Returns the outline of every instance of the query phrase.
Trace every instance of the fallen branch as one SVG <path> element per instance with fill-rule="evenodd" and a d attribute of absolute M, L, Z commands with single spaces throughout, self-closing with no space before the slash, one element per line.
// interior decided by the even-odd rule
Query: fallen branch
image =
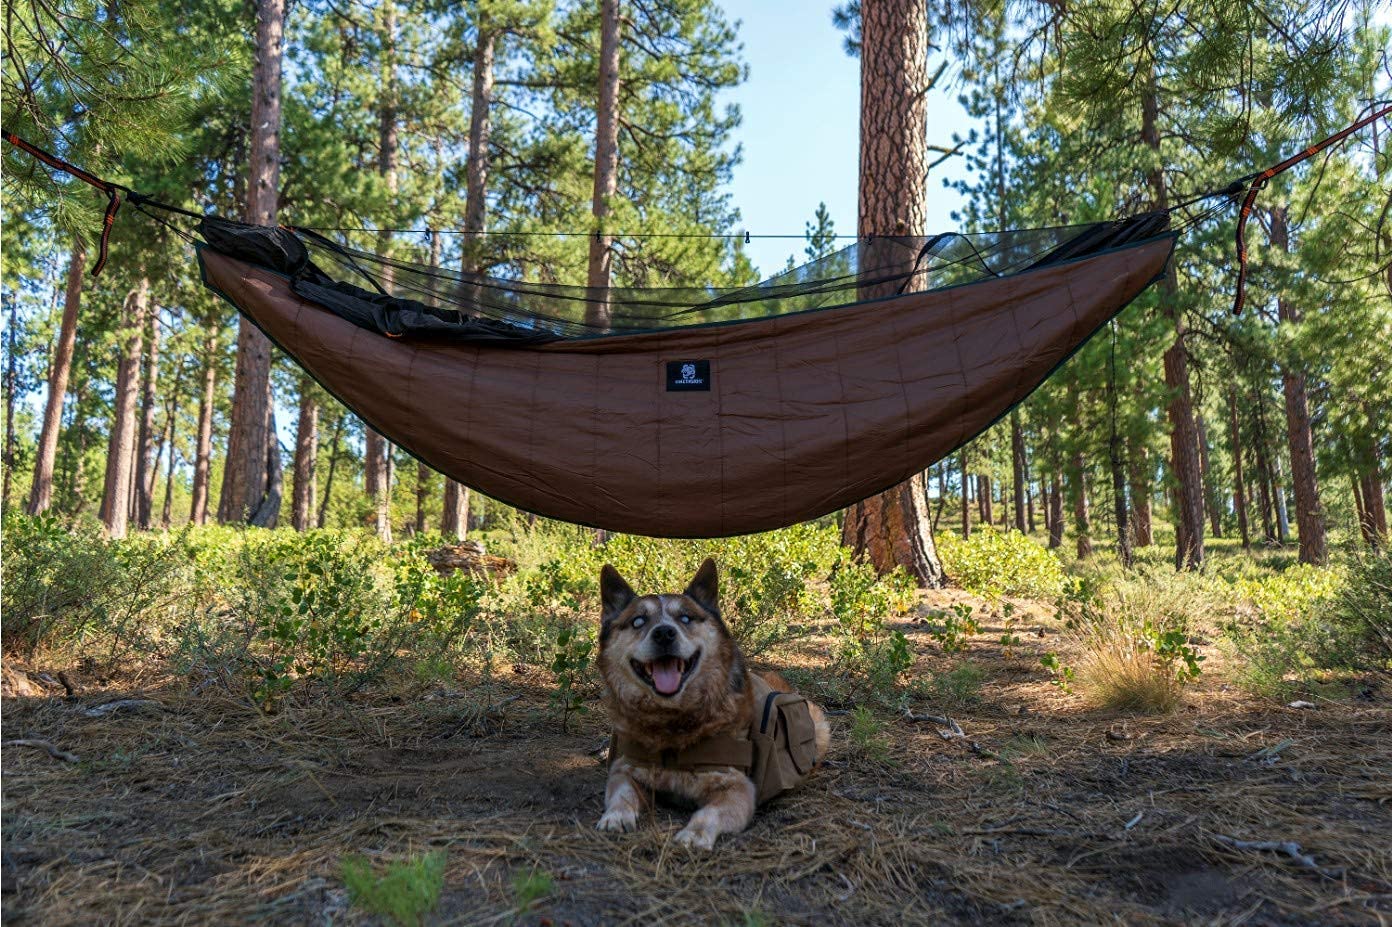
<path fill-rule="evenodd" d="M 910 711 L 906 710 L 903 715 L 905 719 L 912 722 L 931 723 L 946 729 L 938 731 L 940 737 L 947 740 L 967 737 L 963 730 L 957 722 L 948 716 L 942 716 L 927 714 L 916 714 Z"/>
<path fill-rule="evenodd" d="M 1312 856 L 1303 852 L 1300 844 L 1294 841 L 1245 841 L 1223 835 L 1213 835 L 1214 841 L 1234 849 L 1259 852 L 1275 852 L 1285 855 L 1303 868 L 1310 869 L 1328 878 L 1337 878 L 1340 870 L 1327 870 L 1317 864 Z"/>
<path fill-rule="evenodd" d="M 121 699 L 84 709 L 82 713 L 88 717 L 98 718 L 124 710 L 159 705 L 157 701 L 149 699 L 132 698 L 134 699 Z"/>
<path fill-rule="evenodd" d="M 74 754 L 60 750 L 47 741 L 31 739 L 17 739 L 3 742 L 4 747 L 26 747 L 45 750 L 52 758 L 69 763 L 77 763 L 80 759 Z"/>

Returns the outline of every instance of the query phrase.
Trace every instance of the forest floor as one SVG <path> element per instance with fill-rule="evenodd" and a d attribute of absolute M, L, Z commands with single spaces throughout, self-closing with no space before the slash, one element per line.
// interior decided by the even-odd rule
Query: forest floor
<path fill-rule="evenodd" d="M 1045 608 L 1025 606 L 1019 625 L 1024 642 L 1006 655 L 992 625 L 970 640 L 969 657 L 981 673 L 979 691 L 950 713 L 965 736 L 882 709 L 870 721 L 834 703 L 832 758 L 806 786 L 762 809 L 749 829 L 699 856 L 671 844 L 684 814 L 660 808 L 628 836 L 596 832 L 604 788 L 605 723 L 599 705 L 563 725 L 550 703 L 551 675 L 540 668 L 513 667 L 505 679 L 410 697 L 360 696 L 348 703 L 287 706 L 273 715 L 169 680 L 67 674 L 77 693 L 4 698 L 5 739 L 44 740 L 77 758 L 67 762 L 37 748 L 6 745 L 3 754 L 3 916 L 12 924 L 374 924 L 349 902 L 339 864 L 350 853 L 391 860 L 433 849 L 448 851 L 443 893 L 427 924 L 1053 924 L 1057 923 L 1392 924 L 1392 690 L 1373 678 L 1347 700 L 1294 708 L 1246 696 L 1207 671 L 1174 714 L 1141 718 L 1097 711 L 1051 684 L 1038 659 L 1048 649 L 1067 655 L 1068 636 Z M 812 637 L 780 657 L 780 667 L 809 682 L 828 665 L 829 639 Z M 922 639 L 917 674 L 951 663 Z M 931 594 L 935 606 L 972 598 L 961 591 Z M 149 701 L 101 712 L 96 707 L 130 697 Z M 899 625 L 912 639 L 925 632 L 923 621 Z M 540 899 L 518 885 L 534 872 Z M 915 713 L 944 711 L 927 701 Z"/>

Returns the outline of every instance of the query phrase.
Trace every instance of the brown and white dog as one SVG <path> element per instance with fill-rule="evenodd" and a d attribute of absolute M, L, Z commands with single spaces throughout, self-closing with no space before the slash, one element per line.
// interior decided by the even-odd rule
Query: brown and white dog
<path fill-rule="evenodd" d="M 621 738 L 653 754 L 683 750 L 720 735 L 746 736 L 754 714 L 753 680 L 742 655 L 719 614 L 717 566 L 708 558 L 683 593 L 638 596 L 614 568 L 606 564 L 600 573 L 602 609 L 598 662 L 604 685 L 604 698 L 618 743 Z M 621 832 L 636 829 L 640 814 L 655 793 L 665 793 L 697 803 L 698 809 L 676 838 L 677 843 L 709 850 L 720 834 L 741 832 L 751 822 L 756 804 L 756 784 L 738 767 L 719 767 L 694 771 L 640 764 L 623 754 L 611 757 L 604 813 L 597 825 L 600 830 Z M 810 704 L 818 762 L 825 757 L 829 742 L 829 727 L 821 710 Z M 772 689 L 787 691 L 790 687 L 775 674 L 761 674 Z"/>

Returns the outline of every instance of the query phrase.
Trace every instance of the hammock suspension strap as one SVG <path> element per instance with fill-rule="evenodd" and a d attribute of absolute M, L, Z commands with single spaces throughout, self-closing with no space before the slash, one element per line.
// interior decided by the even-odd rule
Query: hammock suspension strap
<path fill-rule="evenodd" d="M 1392 113 L 1392 106 L 1385 106 L 1297 154 L 1255 175 L 1242 202 L 1235 235 L 1238 258 L 1238 272 L 1233 310 L 1233 315 L 1239 315 L 1244 307 L 1248 257 L 1245 242 L 1245 230 L 1257 196 L 1271 178 L 1299 164 L 1329 147 L 1342 141 L 1357 131 Z"/>

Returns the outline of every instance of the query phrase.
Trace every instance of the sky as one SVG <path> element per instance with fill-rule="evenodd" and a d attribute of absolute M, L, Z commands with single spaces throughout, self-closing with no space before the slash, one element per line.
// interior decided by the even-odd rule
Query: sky
<path fill-rule="evenodd" d="M 818 0 L 722 0 L 728 19 L 738 21 L 744 61 L 750 66 L 748 80 L 724 95 L 725 101 L 739 106 L 744 120 L 735 132 L 744 160 L 735 167 L 730 191 L 733 204 L 741 214 L 741 228 L 755 234 L 802 234 L 820 202 L 825 202 L 839 234 L 854 234 L 856 221 L 859 107 L 859 60 L 844 53 L 844 34 L 832 25 L 833 2 Z M 929 96 L 929 143 L 948 145 L 954 131 L 965 136 L 972 124 L 956 100 L 956 89 L 941 85 Z M 928 181 L 928 232 L 953 227 L 949 213 L 960 205 L 960 197 L 940 184 L 953 169 L 943 164 Z M 755 264 L 766 274 L 780 271 L 791 253 L 802 263 L 804 240 L 752 240 L 747 248 Z"/>

